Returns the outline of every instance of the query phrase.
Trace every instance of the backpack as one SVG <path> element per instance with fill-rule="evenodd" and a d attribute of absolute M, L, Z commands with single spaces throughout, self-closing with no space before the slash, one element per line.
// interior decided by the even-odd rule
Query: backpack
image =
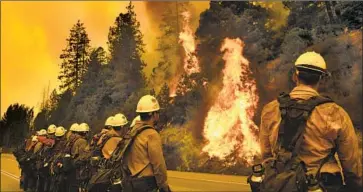
<path fill-rule="evenodd" d="M 100 145 L 98 145 L 96 144 L 93 149 L 92 153 L 92 157 L 102 157 L 103 159 L 103 155 L 102 150 L 108 140 L 113 137 L 119 137 L 116 135 L 105 134 L 102 138 L 102 141 Z"/>
<path fill-rule="evenodd" d="M 73 138 L 68 142 L 67 142 L 65 147 L 63 151 L 62 151 L 60 163 L 64 164 L 63 165 L 62 170 L 66 173 L 67 173 L 74 169 L 75 167 L 73 160 L 71 156 L 71 151 L 74 144 L 80 137 L 76 136 Z"/>
<path fill-rule="evenodd" d="M 277 142 L 277 146 L 274 150 L 276 156 L 265 161 L 264 166 L 264 178 L 259 188 L 260 191 L 267 192 L 306 192 L 308 188 L 308 184 L 309 180 L 306 174 L 306 168 L 304 162 L 299 157 L 298 153 L 303 140 L 303 136 L 307 121 L 315 107 L 325 103 L 334 102 L 329 98 L 320 96 L 316 96 L 306 100 L 293 99 L 287 94 L 283 93 L 278 97 L 278 101 L 280 104 L 280 110 L 282 119 L 280 124 Z M 323 164 L 333 156 L 334 152 L 333 150 L 332 153 L 325 158 L 321 163 L 317 173 L 313 178 L 317 178 Z"/>
<path fill-rule="evenodd" d="M 53 172 L 53 174 L 60 174 L 60 168 L 56 164 L 61 162 L 61 157 L 63 153 L 64 147 L 66 144 L 65 140 L 56 140 L 56 143 L 53 149 L 52 156 L 50 160 L 49 159 L 51 166 L 51 172 Z"/>
<path fill-rule="evenodd" d="M 92 176 L 87 186 L 88 191 L 91 192 L 102 191 L 106 191 L 111 185 L 116 183 L 121 184 L 122 179 L 124 179 L 126 172 L 122 170 L 124 170 L 124 155 L 131 145 L 138 134 L 147 129 L 153 129 L 153 127 L 149 125 L 143 125 L 143 126 L 128 132 L 118 144 L 115 150 L 112 154 L 110 159 L 104 160 L 106 161 L 103 166 L 98 169 L 97 173 Z"/>
<path fill-rule="evenodd" d="M 98 145 L 94 146 L 92 150 L 88 152 L 83 159 L 87 159 L 86 161 L 82 161 L 82 165 L 79 168 L 79 179 L 82 180 L 82 184 L 85 185 L 84 183 L 86 183 L 92 176 L 92 175 L 96 174 L 99 168 L 102 167 L 104 162 L 106 162 L 104 157 L 103 156 L 102 149 L 110 138 L 119 136 L 112 134 L 105 134 L 102 139 L 101 143 Z"/>

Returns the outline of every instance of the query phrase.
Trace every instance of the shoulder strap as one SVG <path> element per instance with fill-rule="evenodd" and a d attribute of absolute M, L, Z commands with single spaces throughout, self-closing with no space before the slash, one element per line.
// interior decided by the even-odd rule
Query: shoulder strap
<path fill-rule="evenodd" d="M 291 143 L 290 144 L 290 148 L 294 149 L 293 150 L 293 156 L 296 156 L 299 150 L 303 140 L 303 134 L 305 130 L 306 126 L 306 123 L 312 112 L 315 108 L 316 107 L 323 104 L 331 102 L 333 102 L 334 101 L 329 98 L 328 98 L 320 96 L 316 96 L 309 99 L 304 102 L 303 106 L 306 107 L 304 112 L 303 115 L 303 121 L 300 125 L 298 132 L 294 137 Z M 305 103 L 306 101 L 306 105 Z"/>
<path fill-rule="evenodd" d="M 149 125 L 145 125 L 143 126 L 132 130 L 125 134 L 123 138 L 119 143 L 116 149 L 112 154 L 111 158 L 110 158 L 112 162 L 117 162 L 122 160 L 125 153 L 132 144 L 137 135 L 138 135 L 142 132 L 147 129 L 155 129 L 151 126 Z"/>
<path fill-rule="evenodd" d="M 75 136 L 72 140 L 71 139 L 66 147 L 66 153 L 71 154 L 72 149 L 76 141 L 80 139 L 82 137 Z"/>
<path fill-rule="evenodd" d="M 102 141 L 100 145 L 96 147 L 101 150 L 102 150 L 102 149 L 105 145 L 107 141 L 113 137 L 119 137 L 117 135 L 111 134 L 113 135 L 106 134 L 102 137 Z"/>
<path fill-rule="evenodd" d="M 295 113 L 299 116 L 292 116 L 292 117 L 300 120 L 296 133 L 288 146 L 288 150 L 292 152 L 292 156 L 296 156 L 303 140 L 303 132 L 305 131 L 306 123 L 312 112 L 316 106 L 330 102 L 334 102 L 329 98 L 320 96 L 312 97 L 307 100 L 301 100 L 291 99 L 288 94 L 283 93 L 279 96 L 278 100 L 280 104 L 280 108 L 282 120 L 279 129 L 279 134 L 278 139 L 281 143 L 282 138 L 284 134 L 285 125 L 285 121 L 288 116 L 292 109 L 293 110 L 298 110 L 302 113 Z"/>

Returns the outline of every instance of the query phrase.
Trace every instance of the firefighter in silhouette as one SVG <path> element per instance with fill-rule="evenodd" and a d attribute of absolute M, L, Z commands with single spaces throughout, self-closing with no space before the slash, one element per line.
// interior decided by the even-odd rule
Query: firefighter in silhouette
<path fill-rule="evenodd" d="M 59 161 L 62 154 L 61 154 L 64 148 L 65 148 L 66 142 L 65 133 L 68 131 L 63 127 L 61 126 L 56 128 L 55 133 L 55 144 L 52 150 L 51 157 L 48 162 L 50 167 L 50 175 L 48 183 L 47 181 L 48 187 L 49 185 L 48 191 L 57 192 L 66 191 L 64 182 L 64 176 L 62 172 L 61 173 L 61 168 L 56 165 Z"/>
<path fill-rule="evenodd" d="M 153 191 L 158 189 L 162 192 L 170 191 L 167 180 L 167 171 L 162 149 L 161 139 L 157 129 L 155 127 L 159 119 L 159 113 L 160 107 L 156 98 L 150 95 L 145 95 L 138 102 L 136 111 L 140 116 L 141 121 L 136 121 L 133 130 L 139 129 L 145 126 L 151 127 L 151 129 L 146 129 L 136 136 L 133 143 L 130 147 L 130 150 L 126 152 L 125 157 L 129 173 L 128 178 L 123 181 L 124 190 L 128 192 L 130 191 L 135 192 L 146 192 Z"/>
<path fill-rule="evenodd" d="M 55 143 L 55 132 L 57 127 L 53 124 L 48 127 L 47 131 L 46 140 L 44 141 L 44 145 L 42 149 L 41 156 L 42 166 L 40 170 L 39 176 L 38 191 L 45 191 L 45 192 L 49 191 L 50 183 L 50 176 L 49 161 L 52 157 L 53 147 Z"/>
<path fill-rule="evenodd" d="M 32 136 L 31 141 L 26 143 L 25 150 L 26 152 L 23 158 L 24 158 L 24 167 L 23 165 L 24 173 L 24 191 L 33 191 L 35 190 L 36 180 L 36 173 L 34 163 L 35 159 L 32 157 L 34 157 L 33 153 L 34 149 L 38 142 L 39 142 L 37 138 L 38 134 L 38 131 L 36 135 L 37 136 Z"/>
<path fill-rule="evenodd" d="M 77 123 L 73 123 L 70 128 L 68 132 L 66 133 L 66 137 L 67 141 L 73 140 L 72 139 L 74 136 L 74 132 L 75 134 L 76 130 L 79 126 L 79 124 Z"/>
<path fill-rule="evenodd" d="M 82 182 L 80 177 L 81 173 L 82 166 L 84 166 L 84 161 L 85 161 L 84 157 L 89 154 L 89 145 L 87 140 L 87 136 L 90 130 L 89 126 L 85 123 L 81 123 L 76 129 L 74 134 L 73 143 L 70 147 L 71 166 L 71 171 L 67 177 L 69 184 L 69 192 L 77 192 L 82 189 L 81 182 Z"/>
<path fill-rule="evenodd" d="M 55 143 L 53 141 L 47 138 L 47 130 L 43 129 L 41 129 L 41 130 L 37 132 L 37 139 L 38 141 L 35 146 L 34 149 L 31 159 L 33 159 L 35 163 L 32 165 L 35 165 L 35 177 L 36 175 L 35 190 L 38 192 L 43 192 L 44 190 L 44 181 L 45 175 L 44 162 L 45 156 L 44 154 L 48 147 L 53 147 L 51 146 Z"/>
<path fill-rule="evenodd" d="M 346 185 L 346 191 L 360 191 L 362 184 L 362 168 L 361 157 L 359 154 L 358 139 L 350 117 L 345 110 L 334 102 L 328 102 L 316 106 L 312 111 L 306 122 L 305 129 L 299 149 L 298 154 L 305 165 L 307 169 L 307 175 L 320 175 L 319 183 L 320 181 L 328 192 L 341 190 L 343 183 L 340 167 L 338 165 L 339 160 Z M 306 52 L 296 59 L 293 80 L 297 86 L 288 94 L 286 94 L 286 98 L 296 100 L 301 102 L 320 97 L 318 90 L 322 77 L 327 73 L 326 63 L 323 57 L 319 54 L 315 52 Z M 282 99 L 270 102 L 264 107 L 261 115 L 260 136 L 260 142 L 262 157 L 264 160 L 276 156 L 275 150 L 277 149 L 277 139 L 279 134 L 279 128 L 283 115 L 287 115 L 286 111 L 279 111 L 285 106 L 280 103 Z M 337 151 L 337 159 L 332 155 L 328 162 L 324 164 L 319 173 L 319 168 L 325 158 Z M 285 132 L 280 134 L 286 134 L 290 131 L 285 128 Z"/>

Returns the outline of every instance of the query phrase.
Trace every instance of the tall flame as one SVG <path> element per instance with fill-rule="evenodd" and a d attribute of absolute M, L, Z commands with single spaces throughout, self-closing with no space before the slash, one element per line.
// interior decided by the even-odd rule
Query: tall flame
<path fill-rule="evenodd" d="M 187 11 L 186 11 L 181 14 L 183 17 L 183 30 L 179 35 L 179 43 L 181 43 L 184 49 L 186 55 L 184 58 L 184 68 L 185 72 L 189 75 L 193 73 L 197 73 L 200 72 L 199 63 L 197 58 L 195 54 L 196 47 L 195 38 L 193 34 L 193 32 L 190 26 L 190 18 L 191 14 Z"/>
<path fill-rule="evenodd" d="M 184 50 L 185 53 L 183 66 L 184 70 L 187 75 L 188 76 L 194 73 L 199 73 L 200 71 L 199 62 L 197 58 L 195 53 L 196 49 L 196 46 L 195 37 L 192 30 L 190 26 L 190 19 L 191 15 L 190 12 L 186 11 L 181 14 L 183 18 L 183 28 L 182 32 L 179 33 L 179 42 L 182 46 Z M 170 88 L 170 95 L 171 97 L 176 96 L 176 91 L 178 83 L 183 80 L 180 75 L 177 75 L 172 81 Z M 183 94 L 184 93 L 188 91 L 187 90 L 181 90 Z M 180 89 L 182 89 L 181 86 Z"/>
<path fill-rule="evenodd" d="M 252 120 L 255 112 L 258 100 L 258 97 L 256 93 L 256 81 L 250 78 L 249 62 L 242 54 L 244 44 L 239 38 L 235 39 L 226 38 L 220 50 L 221 52 L 225 52 L 223 58 L 225 61 L 225 67 L 223 71 L 223 87 L 218 96 L 215 102 L 209 111 L 207 115 L 204 127 L 204 136 L 209 143 L 203 148 L 203 152 L 207 152 L 210 157 L 216 157 L 223 159 L 232 154 L 235 157 L 244 159 L 247 164 L 253 164 L 253 158 L 260 153 L 260 149 L 257 138 L 253 133 L 252 130 L 257 130 L 258 128 Z"/>

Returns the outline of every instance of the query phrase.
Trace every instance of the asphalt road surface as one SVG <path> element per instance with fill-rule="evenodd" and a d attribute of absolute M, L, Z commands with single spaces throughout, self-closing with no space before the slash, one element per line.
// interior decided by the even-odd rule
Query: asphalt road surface
<path fill-rule="evenodd" d="M 192 173 L 172 171 L 168 171 L 168 180 L 171 187 L 172 191 L 181 192 L 195 191 L 206 192 L 210 191 L 219 192 L 237 191 L 244 192 L 249 192 L 250 190 L 249 186 L 246 182 L 247 177 L 239 176 L 232 176 L 211 174 L 197 173 Z M 19 181 L 20 171 L 17 162 L 13 156 L 9 154 L 1 154 L 1 186 L 0 191 L 3 192 L 10 191 L 8 192 L 22 191 L 19 187 Z"/>

